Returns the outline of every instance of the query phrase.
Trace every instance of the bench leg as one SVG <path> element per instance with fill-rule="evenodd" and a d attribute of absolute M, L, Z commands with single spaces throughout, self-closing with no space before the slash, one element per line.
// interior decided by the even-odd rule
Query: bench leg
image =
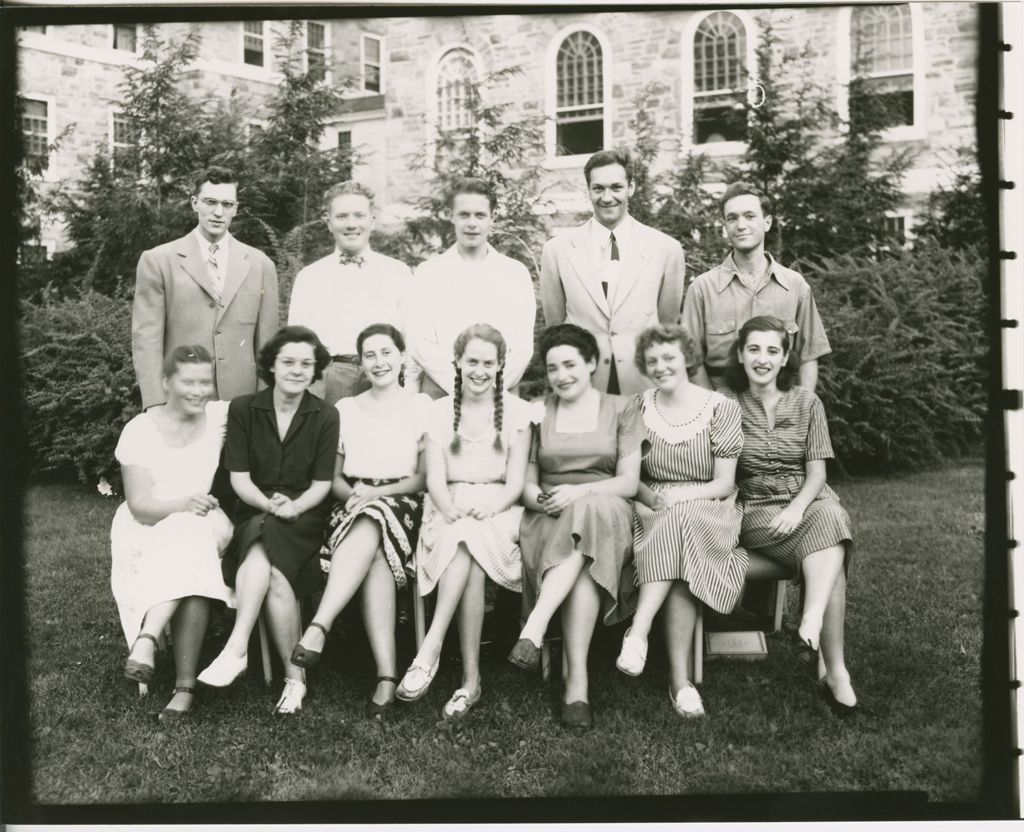
<path fill-rule="evenodd" d="M 260 645 L 260 649 L 264 681 L 267 686 L 271 685 L 272 677 L 269 644 L 269 639 L 262 611 L 258 618 L 258 637 Z"/>
<path fill-rule="evenodd" d="M 773 613 L 773 632 L 779 632 L 782 628 L 783 613 L 785 608 L 787 585 L 787 581 L 779 579 L 776 583 L 776 588 Z"/>
<path fill-rule="evenodd" d="M 543 681 L 546 682 L 550 679 L 551 661 L 551 649 L 550 642 L 545 639 L 542 644 L 541 651 L 541 673 Z"/>
<path fill-rule="evenodd" d="M 415 579 L 410 577 L 408 581 L 412 595 L 414 619 L 415 644 L 417 653 L 421 647 L 425 637 L 426 628 L 425 623 L 425 607 L 424 600 L 418 590 L 418 585 Z"/>
<path fill-rule="evenodd" d="M 694 629 L 694 635 L 690 661 L 691 665 L 691 679 L 694 685 L 702 684 L 703 678 L 703 658 L 704 636 L 703 616 L 704 608 L 703 602 L 696 600 L 696 617 Z"/>

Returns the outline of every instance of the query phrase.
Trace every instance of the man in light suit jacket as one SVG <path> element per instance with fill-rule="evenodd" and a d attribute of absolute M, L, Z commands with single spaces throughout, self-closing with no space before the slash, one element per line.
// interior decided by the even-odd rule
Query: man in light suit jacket
<path fill-rule="evenodd" d="M 583 168 L 595 214 L 586 223 L 547 242 L 542 251 L 540 294 L 546 324 L 574 323 L 594 333 L 601 353 L 593 385 L 610 393 L 635 394 L 651 384 L 634 366 L 635 339 L 640 331 L 655 324 L 678 324 L 684 291 L 684 255 L 680 244 L 666 235 L 631 218 L 628 212 L 628 201 L 635 189 L 633 165 L 627 152 L 616 150 L 594 153 Z"/>
<path fill-rule="evenodd" d="M 138 263 L 132 318 L 132 354 L 144 409 L 165 403 L 161 382 L 164 353 L 181 344 L 199 344 L 206 347 L 214 358 L 216 394 L 222 400 L 257 391 L 256 357 L 261 346 L 278 328 L 278 287 L 275 266 L 264 253 L 233 238 L 227 230 L 237 210 L 237 177 L 227 168 L 210 167 L 197 176 L 191 202 L 198 219 L 197 227 L 185 237 L 144 252 Z"/>

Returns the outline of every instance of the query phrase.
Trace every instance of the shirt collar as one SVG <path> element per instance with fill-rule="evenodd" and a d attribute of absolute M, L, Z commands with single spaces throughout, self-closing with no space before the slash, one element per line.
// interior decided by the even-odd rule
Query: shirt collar
<path fill-rule="evenodd" d="M 208 259 L 210 243 L 201 233 L 198 226 L 194 229 L 194 233 L 198 241 L 199 247 L 204 261 Z M 218 253 L 226 257 L 229 250 L 231 237 L 230 232 L 226 232 L 218 243 Z"/>
<path fill-rule="evenodd" d="M 273 393 L 273 387 L 267 387 L 255 393 L 251 401 L 251 407 L 264 410 L 274 410 Z M 320 407 L 319 400 L 306 390 L 304 393 L 297 410 L 298 413 L 306 413 L 318 411 Z"/>
<path fill-rule="evenodd" d="M 353 254 L 352 256 L 361 257 L 367 260 L 371 257 L 372 251 L 369 245 L 367 245 L 359 252 Z M 334 256 L 336 260 L 344 253 L 349 254 L 345 252 L 336 244 L 334 251 Z"/>
<path fill-rule="evenodd" d="M 482 262 L 487 262 L 495 250 L 488 242 L 486 246 L 486 254 L 484 259 L 480 261 L 472 261 L 468 260 L 461 255 L 458 249 L 458 243 L 456 242 L 444 253 L 455 259 L 458 262 L 463 263 L 469 266 Z"/>
<path fill-rule="evenodd" d="M 735 276 L 738 280 L 738 270 L 734 261 L 733 255 L 731 252 L 719 267 L 716 289 L 722 293 Z M 789 279 L 784 270 L 774 259 L 770 253 L 764 252 L 768 262 L 768 269 L 769 279 L 773 278 L 785 289 L 789 290 Z"/>
<path fill-rule="evenodd" d="M 608 244 L 610 234 L 614 231 L 617 243 L 621 244 L 631 239 L 634 222 L 631 216 L 627 213 L 615 229 L 609 229 L 592 217 L 589 221 L 590 225 L 589 232 L 592 242 L 597 246 L 602 248 Z"/>

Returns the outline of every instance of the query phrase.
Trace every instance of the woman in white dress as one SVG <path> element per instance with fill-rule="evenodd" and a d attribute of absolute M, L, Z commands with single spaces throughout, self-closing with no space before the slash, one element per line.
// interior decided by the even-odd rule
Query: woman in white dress
<path fill-rule="evenodd" d="M 426 446 L 427 496 L 416 556 L 419 594 L 426 596 L 437 586 L 438 596 L 433 618 L 420 649 L 398 688 L 397 696 L 404 701 L 416 701 L 425 694 L 437 670 L 444 637 L 453 617 L 458 611 L 463 682 L 443 708 L 444 718 L 462 718 L 481 697 L 479 655 L 484 609 L 484 579 L 489 576 L 496 584 L 513 592 L 522 591 L 522 568 L 517 536 L 523 509 L 518 503 L 523 490 L 530 444 L 529 423 L 538 420 L 537 409 L 514 395 L 503 393 L 502 377 L 507 347 L 501 333 L 487 324 L 475 324 L 461 333 L 454 343 L 456 373 L 454 395 L 433 402 Z"/>
<path fill-rule="evenodd" d="M 219 556 L 231 539 L 232 525 L 210 492 L 224 439 L 228 402 L 209 400 L 214 390 L 212 357 L 201 345 L 175 347 L 165 360 L 162 384 L 167 398 L 166 404 L 138 415 L 124 427 L 114 454 L 121 466 L 126 499 L 115 514 L 111 530 L 112 569 L 111 584 L 125 637 L 131 648 L 124 669 L 126 678 L 146 684 L 152 682 L 158 639 L 170 622 L 176 671 L 174 695 L 159 717 L 163 719 L 186 715 L 194 704 L 197 663 L 208 620 L 210 598 L 234 606 L 233 594 L 223 581 Z"/>
<path fill-rule="evenodd" d="M 359 395 L 340 399 L 335 406 L 339 414 L 340 432 L 332 495 L 338 500 L 329 516 L 327 540 L 321 552 L 321 566 L 329 575 L 319 607 L 292 655 L 292 663 L 308 668 L 318 663 L 333 622 L 361 588 L 364 623 L 377 668 L 377 686 L 367 706 L 368 716 L 381 717 L 395 701 L 397 666 L 395 638 L 396 590 L 407 587 L 406 573 L 416 545 L 423 506 L 424 475 L 421 469 L 421 444 L 432 399 L 403 385 L 405 342 L 400 332 L 388 323 L 367 326 L 357 337 L 357 352 L 371 388 Z"/>

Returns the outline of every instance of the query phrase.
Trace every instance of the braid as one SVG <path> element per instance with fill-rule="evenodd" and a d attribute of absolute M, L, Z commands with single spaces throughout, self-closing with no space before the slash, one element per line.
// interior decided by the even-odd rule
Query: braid
<path fill-rule="evenodd" d="M 453 429 L 453 437 L 450 446 L 450 450 L 455 454 L 459 454 L 461 447 L 461 443 L 458 431 L 461 418 L 462 394 L 462 382 L 461 369 L 456 367 L 453 397 L 453 408 L 454 412 Z"/>
<path fill-rule="evenodd" d="M 498 451 L 501 451 L 503 447 L 501 437 L 503 422 L 503 368 L 499 368 L 495 376 L 494 391 L 494 412 L 493 417 L 496 434 L 493 448 Z"/>

